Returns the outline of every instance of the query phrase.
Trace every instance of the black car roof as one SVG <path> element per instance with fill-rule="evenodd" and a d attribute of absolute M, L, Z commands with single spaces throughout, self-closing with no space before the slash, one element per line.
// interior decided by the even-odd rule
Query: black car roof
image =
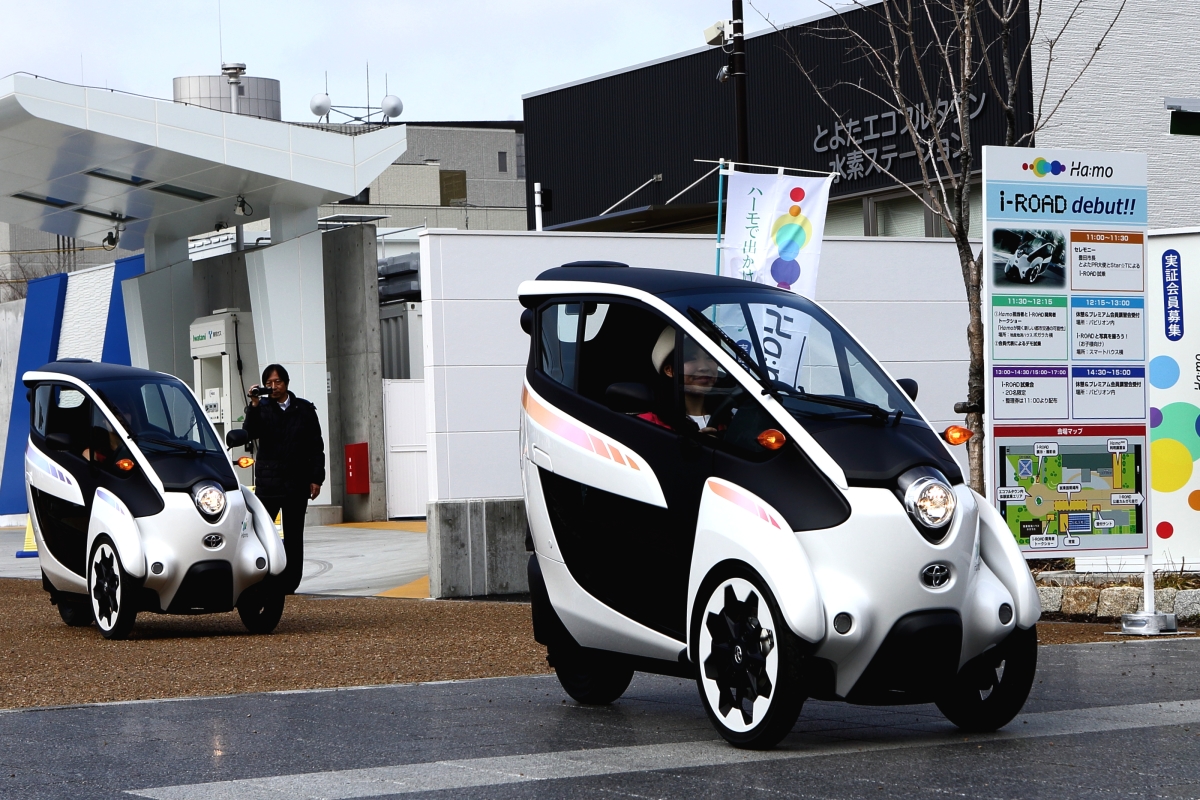
<path fill-rule="evenodd" d="M 782 291 L 766 285 L 750 283 L 744 280 L 702 273 L 660 269 L 628 267 L 624 265 L 602 266 L 586 266 L 587 262 L 581 262 L 580 266 L 566 265 L 550 269 L 537 276 L 538 281 L 578 281 L 602 283 L 630 287 L 658 295 L 679 291 L 694 290 L 744 290 L 748 288 L 770 291 Z"/>
<path fill-rule="evenodd" d="M 93 381 L 120 378 L 147 380 L 171 377 L 158 372 L 129 366 L 83 360 L 68 359 L 48 363 L 32 371 L 50 373 L 56 373 L 72 377 L 89 384 Z M 28 380 L 25 385 L 33 385 Z"/>

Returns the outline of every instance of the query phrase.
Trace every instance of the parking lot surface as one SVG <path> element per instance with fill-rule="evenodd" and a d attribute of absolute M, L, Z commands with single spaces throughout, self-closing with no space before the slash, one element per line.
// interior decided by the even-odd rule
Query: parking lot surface
<path fill-rule="evenodd" d="M 763 754 L 733 750 L 716 737 L 689 681 L 638 674 L 625 697 L 610 707 L 582 707 L 567 699 L 552 676 L 544 676 L 17 711 L 0 713 L 0 795 L 27 798 L 337 798 L 414 796 L 469 798 L 546 797 L 1022 797 L 1200 797 L 1200 641 L 1173 640 L 1042 647 L 1037 684 L 1022 716 L 996 735 L 964 735 L 946 723 L 932 706 L 869 708 L 810 701 L 793 732 L 778 750 Z"/>

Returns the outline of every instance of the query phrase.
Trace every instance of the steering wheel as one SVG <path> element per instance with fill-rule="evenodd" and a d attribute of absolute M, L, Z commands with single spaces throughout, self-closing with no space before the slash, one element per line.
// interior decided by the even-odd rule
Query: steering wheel
<path fill-rule="evenodd" d="M 725 399 L 710 414 L 708 427 L 718 428 L 721 424 L 727 424 L 732 417 L 736 402 L 745 394 L 745 390 L 741 385 L 736 385 Z"/>

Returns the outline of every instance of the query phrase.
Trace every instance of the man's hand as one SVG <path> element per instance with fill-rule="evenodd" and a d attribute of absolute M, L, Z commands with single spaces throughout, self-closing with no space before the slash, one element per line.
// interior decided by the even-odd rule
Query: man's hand
<path fill-rule="evenodd" d="M 321 484 L 312 483 L 310 486 L 310 500 L 315 500 L 320 492 L 321 488 Z"/>
<path fill-rule="evenodd" d="M 250 389 L 247 394 L 250 400 L 250 405 L 254 407 L 258 407 L 260 400 L 259 396 L 254 393 L 254 390 L 259 388 L 259 384 L 255 384 Z"/>

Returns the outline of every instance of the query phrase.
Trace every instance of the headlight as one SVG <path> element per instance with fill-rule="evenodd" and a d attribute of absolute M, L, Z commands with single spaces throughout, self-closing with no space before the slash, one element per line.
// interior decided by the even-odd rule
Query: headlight
<path fill-rule="evenodd" d="M 955 494 L 949 483 L 938 470 L 928 467 L 916 467 L 902 474 L 898 479 L 897 494 L 918 529 L 927 540 L 935 544 L 943 539 L 954 516 L 957 503 Z"/>
<path fill-rule="evenodd" d="M 195 485 L 192 490 L 193 499 L 200 513 L 209 521 L 213 521 L 223 513 L 226 505 L 226 496 L 223 490 L 219 485 L 209 482 L 203 482 Z"/>

